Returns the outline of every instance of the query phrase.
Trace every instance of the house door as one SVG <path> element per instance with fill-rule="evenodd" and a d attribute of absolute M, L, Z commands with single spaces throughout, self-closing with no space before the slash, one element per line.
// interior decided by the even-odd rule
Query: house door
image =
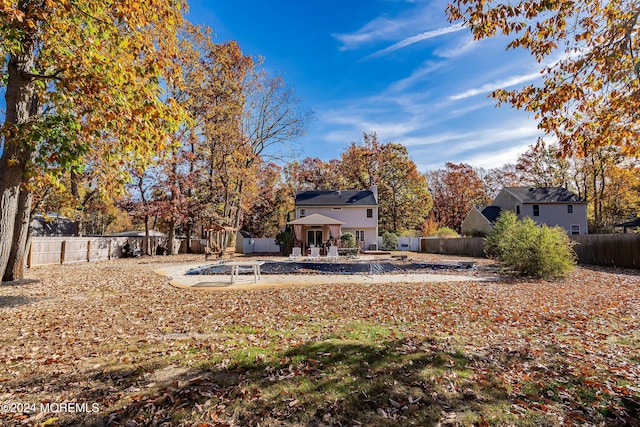
<path fill-rule="evenodd" d="M 309 247 L 320 246 L 322 245 L 323 241 L 323 235 L 322 230 L 307 230 L 307 243 Z"/>

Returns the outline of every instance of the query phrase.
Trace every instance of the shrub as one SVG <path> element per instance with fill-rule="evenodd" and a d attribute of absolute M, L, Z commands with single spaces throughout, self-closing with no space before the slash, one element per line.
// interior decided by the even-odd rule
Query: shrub
<path fill-rule="evenodd" d="M 514 212 L 508 211 L 502 211 L 494 224 L 493 228 L 484 241 L 484 246 L 485 254 L 489 257 L 499 259 L 500 257 L 500 244 L 503 240 L 503 237 L 507 231 L 514 227 L 517 222 L 517 216 Z"/>
<path fill-rule="evenodd" d="M 293 234 L 288 231 L 282 231 L 275 236 L 275 242 L 280 248 L 283 253 L 289 252 L 293 244 Z"/>
<path fill-rule="evenodd" d="M 354 234 L 350 232 L 346 232 L 340 237 L 342 244 L 343 247 L 350 248 L 354 248 L 356 245 L 356 240 Z"/>
<path fill-rule="evenodd" d="M 458 233 L 454 230 L 448 227 L 442 227 L 437 230 L 435 234 L 437 237 L 444 238 L 455 238 L 460 237 Z"/>
<path fill-rule="evenodd" d="M 399 243 L 399 239 L 397 235 L 395 233 L 389 232 L 384 232 L 382 235 L 382 249 L 387 250 L 393 250 L 397 249 Z"/>
<path fill-rule="evenodd" d="M 560 227 L 538 226 L 530 217 L 520 220 L 514 215 L 501 215 L 497 222 L 498 229 L 491 233 L 485 241 L 492 248 L 486 248 L 485 251 L 491 251 L 503 267 L 513 270 L 521 274 L 546 279 L 564 277 L 572 270 L 576 263 L 576 258 L 572 248 L 573 242 L 568 236 L 565 230 Z"/>

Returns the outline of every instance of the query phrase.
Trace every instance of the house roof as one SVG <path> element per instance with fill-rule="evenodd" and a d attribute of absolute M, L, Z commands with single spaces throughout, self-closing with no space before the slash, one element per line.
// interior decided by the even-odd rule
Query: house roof
<path fill-rule="evenodd" d="M 496 206 L 488 206 L 481 210 L 482 215 L 491 223 L 493 223 L 496 221 L 502 210 L 500 207 Z"/>
<path fill-rule="evenodd" d="M 618 224 L 615 225 L 618 227 L 640 227 L 640 216 L 639 218 L 635 218 L 635 219 L 630 221 Z"/>
<path fill-rule="evenodd" d="M 523 203 L 587 203 L 585 200 L 579 197 L 572 192 L 562 187 L 505 187 L 505 190 L 521 201 Z"/>
<path fill-rule="evenodd" d="M 369 190 L 343 190 L 341 191 L 297 191 L 296 195 L 295 204 L 297 206 L 377 206 L 378 204 L 373 192 Z"/>
<path fill-rule="evenodd" d="M 313 214 L 308 216 L 306 216 L 289 222 L 286 224 L 295 225 L 344 225 L 345 223 L 341 221 L 319 214 Z"/>
<path fill-rule="evenodd" d="M 73 236 L 75 233 L 75 223 L 70 219 L 59 215 L 55 213 L 49 213 L 44 216 L 40 214 L 35 215 L 31 224 L 32 230 L 34 236 L 46 236 L 50 235 L 57 236 Z"/>

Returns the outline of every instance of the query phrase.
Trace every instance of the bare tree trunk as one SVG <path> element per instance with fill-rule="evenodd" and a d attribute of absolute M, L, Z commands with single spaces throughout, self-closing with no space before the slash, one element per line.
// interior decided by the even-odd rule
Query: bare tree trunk
<path fill-rule="evenodd" d="M 86 193 L 81 203 L 80 201 L 79 186 L 79 179 L 78 174 L 72 171 L 70 174 L 71 186 L 71 193 L 74 198 L 77 202 L 76 210 L 78 215 L 77 214 L 77 219 L 74 224 L 74 235 L 77 237 L 81 237 L 84 233 L 85 230 L 84 219 L 85 208 L 87 204 L 93 197 L 96 193 L 97 189 L 87 194 Z"/>
<path fill-rule="evenodd" d="M 191 242 L 192 229 L 192 225 L 190 220 L 188 220 L 185 231 L 186 239 L 186 253 L 190 254 L 193 253 Z"/>
<path fill-rule="evenodd" d="M 238 188 L 238 193 L 237 208 L 235 214 L 235 220 L 234 224 L 235 230 L 235 235 L 236 243 L 240 232 L 240 225 L 242 217 L 242 213 L 243 191 L 243 181 L 240 181 Z"/>
<path fill-rule="evenodd" d="M 4 150 L 0 159 L 0 277 L 14 277 L 13 271 L 6 272 L 15 266 L 8 266 L 13 245 L 26 244 L 26 238 L 21 240 L 15 234 L 15 223 L 18 214 L 24 211 L 24 206 L 19 213 L 19 202 L 22 184 L 25 179 L 25 174 L 32 157 L 32 150 L 28 145 L 21 141 L 19 126 L 29 121 L 32 109 L 34 86 L 29 75 L 35 64 L 35 35 L 26 32 L 21 41 L 23 54 L 19 55 L 11 55 L 7 67 L 8 75 L 6 85 L 5 99 L 6 105 L 5 125 Z M 27 5 L 21 1 L 19 7 L 26 10 Z M 24 253 L 24 247 L 16 247 L 16 251 Z"/>
<path fill-rule="evenodd" d="M 168 239 L 168 243 L 167 247 L 169 255 L 174 255 L 174 251 L 175 227 L 175 222 L 173 219 L 169 222 Z"/>
<path fill-rule="evenodd" d="M 145 255 L 149 255 L 149 216 L 145 214 L 144 219 L 144 227 L 145 235 L 144 244 L 145 248 L 143 248 L 144 250 Z"/>
<path fill-rule="evenodd" d="M 18 204 L 17 213 L 14 225 L 14 230 L 9 257 L 2 281 L 8 281 L 24 279 L 25 258 L 27 249 L 26 244 L 31 231 L 30 224 L 31 214 L 32 192 L 23 189 L 20 193 L 18 200 Z"/>
<path fill-rule="evenodd" d="M 0 168 L 3 172 L 0 178 L 0 272 L 4 279 L 10 257 L 12 245 L 14 240 L 15 222 L 18 206 L 20 188 L 20 184 L 23 175 L 23 171 L 17 167 L 8 167 L 7 162 L 9 155 L 1 157 Z M 13 273 L 9 272 L 10 276 Z"/>
<path fill-rule="evenodd" d="M 144 181 L 143 175 L 139 175 L 137 186 L 141 196 L 141 200 L 143 204 L 145 214 L 143 219 L 144 223 L 144 227 L 145 235 L 143 248 L 141 248 L 141 253 L 148 255 L 149 249 L 149 221 L 150 219 L 148 209 L 148 205 L 145 194 Z"/>

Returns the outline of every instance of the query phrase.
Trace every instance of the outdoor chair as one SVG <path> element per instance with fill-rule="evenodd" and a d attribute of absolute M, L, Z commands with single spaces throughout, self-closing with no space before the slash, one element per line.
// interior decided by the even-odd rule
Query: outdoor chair
<path fill-rule="evenodd" d="M 335 260 L 337 261 L 339 256 L 338 254 L 338 250 L 337 246 L 329 246 L 327 256 L 326 255 L 327 260 Z"/>
<path fill-rule="evenodd" d="M 320 255 L 320 248 L 318 247 L 313 247 L 311 248 L 310 249 L 310 254 L 307 258 L 311 260 L 318 260 Z"/>
<path fill-rule="evenodd" d="M 297 260 L 301 258 L 301 248 L 299 247 L 293 247 L 292 252 L 289 256 L 290 259 Z"/>

